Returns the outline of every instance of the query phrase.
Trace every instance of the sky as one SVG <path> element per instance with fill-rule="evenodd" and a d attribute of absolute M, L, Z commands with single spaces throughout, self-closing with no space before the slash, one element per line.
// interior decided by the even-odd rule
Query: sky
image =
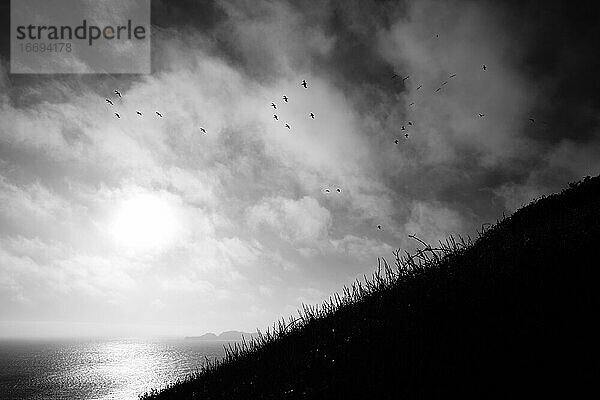
<path fill-rule="evenodd" d="M 9 70 L 7 5 L 1 6 L 3 37 L 0 41 L 0 337 L 196 335 L 211 331 L 264 329 L 279 318 L 295 314 L 302 303 L 316 304 L 376 267 L 378 256 L 391 260 L 394 249 L 413 251 L 418 244 L 409 234 L 432 244 L 451 235 L 476 236 L 482 224 L 492 222 L 541 195 L 552 193 L 587 175 L 597 175 L 600 170 L 598 16 L 592 1 L 583 3 L 462 1 L 204 1 L 152 1 L 152 73 L 148 75 L 10 75 Z M 123 99 L 114 99 L 113 89 L 122 91 Z M 104 101 L 113 97 L 114 108 Z"/>

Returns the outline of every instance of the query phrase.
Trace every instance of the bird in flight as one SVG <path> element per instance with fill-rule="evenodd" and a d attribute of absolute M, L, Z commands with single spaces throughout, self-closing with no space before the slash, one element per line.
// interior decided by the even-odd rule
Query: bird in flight
<path fill-rule="evenodd" d="M 342 189 L 338 188 L 336 189 L 338 193 L 341 193 L 341 190 Z"/>
<path fill-rule="evenodd" d="M 482 68 L 485 72 L 487 70 L 487 66 L 484 64 L 483 63 Z"/>
<path fill-rule="evenodd" d="M 408 121 L 408 125 L 411 126 L 413 125 L 411 121 Z"/>
<path fill-rule="evenodd" d="M 452 78 L 456 76 L 456 74 L 453 74 L 448 77 L 451 78 Z"/>
<path fill-rule="evenodd" d="M 408 139 L 409 138 L 409 134 L 407 133 L 406 132 L 404 136 L 406 136 L 404 137 Z"/>
<path fill-rule="evenodd" d="M 290 130 L 291 130 L 291 128 L 289 124 L 287 123 L 286 122 L 285 127 Z"/>
<path fill-rule="evenodd" d="M 326 194 L 327 193 L 330 193 L 330 189 L 325 189 Z"/>
<path fill-rule="evenodd" d="M 117 90 L 114 90 L 114 94 L 118 96 L 120 98 L 122 97 L 121 93 Z"/>
<path fill-rule="evenodd" d="M 377 225 L 377 229 L 381 230 L 382 228 L 382 226 L 381 225 Z"/>
<path fill-rule="evenodd" d="M 415 104 L 416 103 L 412 102 L 408 105 L 411 106 Z"/>
<path fill-rule="evenodd" d="M 422 86 L 423 85 L 419 85 L 416 89 L 416 90 L 420 90 Z"/>
<path fill-rule="evenodd" d="M 305 89 L 307 88 L 307 84 L 306 80 L 303 80 L 301 84 Z"/>
<path fill-rule="evenodd" d="M 112 101 L 111 100 L 107 98 L 108 99 L 105 99 L 108 104 L 113 105 L 114 105 Z"/>
<path fill-rule="evenodd" d="M 314 119 L 315 118 L 315 114 L 312 112 L 309 114 L 312 119 Z"/>
<path fill-rule="evenodd" d="M 288 97 L 284 95 L 283 97 L 282 97 L 285 102 L 288 102 Z"/>
<path fill-rule="evenodd" d="M 407 127 L 403 126 L 401 128 L 402 131 L 406 130 L 406 128 Z"/>
<path fill-rule="evenodd" d="M 277 108 L 276 104 L 272 102 L 271 105 L 275 110 Z"/>
<path fill-rule="evenodd" d="M 399 144 L 399 140 L 397 139 L 395 139 L 394 142 L 396 145 Z"/>
<path fill-rule="evenodd" d="M 115 112 L 116 113 L 114 113 L 117 118 L 120 119 L 121 118 L 119 114 Z"/>
<path fill-rule="evenodd" d="M 392 79 L 394 79 L 399 76 L 398 74 L 394 74 L 391 78 Z"/>
<path fill-rule="evenodd" d="M 402 79 L 402 82 L 406 81 L 410 76 L 408 75 Z"/>
<path fill-rule="evenodd" d="M 275 114 L 274 113 L 273 118 L 276 120 L 278 120 L 278 116 Z"/>
<path fill-rule="evenodd" d="M 535 123 L 535 122 L 534 118 L 529 118 L 529 120 L 531 123 Z"/>
<path fill-rule="evenodd" d="M 160 112 L 156 111 L 156 113 L 161 119 L 163 116 Z"/>
<path fill-rule="evenodd" d="M 142 116 L 142 113 L 141 112 L 136 110 L 136 114 L 140 116 Z"/>
<path fill-rule="evenodd" d="M 204 127 L 200 127 L 200 131 L 204 133 L 205 135 L 207 133 Z"/>
<path fill-rule="evenodd" d="M 436 89 L 435 92 L 436 93 L 440 91 L 441 89 L 441 87 L 440 87 Z"/>
<path fill-rule="evenodd" d="M 442 83 L 442 86 L 446 85 L 447 83 L 448 85 L 448 81 L 446 81 Z"/>
<path fill-rule="evenodd" d="M 479 117 L 484 117 L 485 115 L 486 114 L 480 113 L 478 113 Z"/>

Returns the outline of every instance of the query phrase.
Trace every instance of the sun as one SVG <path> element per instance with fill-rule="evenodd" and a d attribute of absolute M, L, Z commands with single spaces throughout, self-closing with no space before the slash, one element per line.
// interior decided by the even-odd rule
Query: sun
<path fill-rule="evenodd" d="M 131 251 L 143 251 L 160 250 L 174 243 L 180 228 L 175 207 L 167 200 L 155 194 L 137 194 L 132 197 L 122 201 L 116 212 L 110 227 L 111 233 L 117 244 Z"/>

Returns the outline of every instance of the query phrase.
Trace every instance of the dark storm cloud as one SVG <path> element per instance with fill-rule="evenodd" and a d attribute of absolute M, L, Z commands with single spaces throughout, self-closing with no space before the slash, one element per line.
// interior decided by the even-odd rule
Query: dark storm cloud
<path fill-rule="evenodd" d="M 175 28 L 179 30 L 190 27 L 197 31 L 206 32 L 210 32 L 217 25 L 225 20 L 226 15 L 222 7 L 216 1 L 181 0 L 153 0 L 151 11 L 153 25 L 163 28 Z"/>
<path fill-rule="evenodd" d="M 524 183 L 534 174 L 538 185 L 554 190 L 573 175 L 564 164 L 553 165 L 555 148 L 565 140 L 595 147 L 600 111 L 599 80 L 600 60 L 597 22 L 600 16 L 595 2 L 553 2 L 533 0 L 522 2 L 481 2 L 461 1 L 437 3 L 439 9 L 476 7 L 490 10 L 511 46 L 510 65 L 527 83 L 533 100 L 528 112 L 536 123 L 521 125 L 519 137 L 531 139 L 540 146 L 526 157 L 512 157 L 497 165 L 482 165 L 480 152 L 468 144 L 455 144 L 456 159 L 450 163 L 427 166 L 417 163 L 404 169 L 400 180 L 396 168 L 385 165 L 390 160 L 381 158 L 380 174 L 401 200 L 405 198 L 434 198 L 475 214 L 497 215 L 498 209 L 489 207 L 493 190 L 507 183 Z M 381 32 L 402 21 L 410 22 L 410 7 L 421 2 L 379 1 L 345 1 L 301 2 L 156 0 L 152 4 L 152 20 L 156 35 L 170 37 L 192 44 L 201 38 L 210 51 L 252 79 L 262 82 L 273 82 L 285 73 L 280 56 L 281 51 L 288 51 L 286 61 L 296 70 L 311 71 L 325 78 L 344 92 L 361 115 L 372 122 L 363 129 L 374 148 L 386 151 L 390 134 L 407 119 L 404 109 L 406 86 L 400 79 L 390 80 L 392 74 L 407 75 L 406 64 L 392 62 L 382 56 L 379 43 Z M 44 85 L 44 90 L 20 90 L 21 86 L 30 85 L 32 77 L 11 77 L 12 84 L 7 88 L 15 105 L 24 107 L 50 97 L 58 102 L 65 101 L 72 91 L 85 90 L 88 85 L 75 83 Z M 319 31 L 332 43 L 330 51 L 320 52 L 297 43 L 308 40 L 312 31 Z M 3 34 L 0 49 L 5 63 L 8 56 L 8 2 L 2 6 Z M 431 18 L 431 34 L 445 35 L 444 29 L 452 27 L 452 19 L 436 23 L 435 6 Z M 96 89 L 108 91 L 115 81 L 108 77 L 92 82 Z M 154 69 L 159 72 L 163 67 L 162 49 L 155 49 Z M 54 78 L 35 77 L 35 86 Z M 277 48 L 280 41 L 297 49 Z M 496 66 L 490 64 L 490 75 Z"/>
<path fill-rule="evenodd" d="M 527 134 L 541 140 L 554 142 L 566 137 L 579 141 L 589 139 L 597 130 L 600 107 L 600 52 L 600 37 L 597 24 L 600 19 L 600 10 L 597 2 L 587 1 L 574 4 L 569 2 L 519 1 L 494 6 L 491 2 L 487 5 L 500 11 L 497 15 L 500 24 L 504 26 L 513 43 L 514 55 L 521 71 L 540 92 L 532 116 L 541 123 L 546 121 L 547 127 L 534 126 L 527 130 Z M 322 63 L 338 76 L 340 84 L 363 87 L 370 84 L 389 93 L 395 93 L 402 89 L 402 85 L 388 80 L 392 72 L 402 73 L 402 66 L 392 66 L 381 59 L 373 44 L 380 29 L 385 28 L 398 19 L 406 16 L 406 4 L 398 2 L 359 2 L 346 1 L 329 3 L 325 8 L 330 16 L 325 19 L 325 31 L 339 38 L 334 49 Z M 314 7 L 301 5 L 294 8 L 300 12 L 307 8 L 309 14 L 314 11 Z M 472 2 L 453 2 L 457 6 Z M 479 3 L 479 7 L 486 8 L 485 4 Z"/>
<path fill-rule="evenodd" d="M 6 63 L 8 61 L 10 54 L 10 1 L 0 2 L 0 58 L 2 63 Z"/>
<path fill-rule="evenodd" d="M 551 191 L 559 189 L 568 180 L 576 179 L 586 174 L 597 174 L 598 157 L 594 156 L 600 149 L 599 135 L 600 113 L 600 52 L 600 38 L 598 24 L 600 20 L 600 9 L 598 2 L 590 1 L 577 2 L 515 1 L 504 4 L 498 17 L 513 41 L 518 71 L 529 83 L 535 92 L 535 99 L 530 113 L 535 122 L 524 126 L 522 134 L 535 140 L 543 150 L 516 164 L 520 169 L 515 169 L 503 182 L 520 182 L 527 186 L 528 182 Z"/>
<path fill-rule="evenodd" d="M 567 2 L 532 2 L 524 4 L 514 4 L 506 18 L 507 26 L 518 37 L 521 48 L 523 73 L 534 82 L 541 92 L 538 105 L 533 111 L 538 120 L 549 124 L 541 129 L 530 128 L 527 133 L 542 141 L 555 142 L 565 138 L 580 142 L 585 142 L 597 134 L 600 111 L 600 63 L 598 21 L 600 21 L 600 8 L 597 2 L 584 1 L 575 3 Z"/>
<path fill-rule="evenodd" d="M 410 5 L 420 2 L 380 1 L 345 1 L 301 2 L 156 0 L 152 4 L 152 20 L 156 34 L 191 43 L 202 38 L 210 51 L 245 73 L 249 78 L 270 83 L 285 73 L 278 56 L 282 49 L 276 47 L 280 40 L 288 45 L 306 40 L 309 33 L 318 30 L 333 43 L 330 51 L 320 52 L 302 47 L 290 50 L 286 56 L 294 69 L 314 72 L 326 78 L 346 94 L 360 113 L 373 121 L 365 130 L 375 148 L 385 151 L 389 134 L 405 121 L 404 105 L 405 83 L 398 79 L 390 80 L 394 72 L 405 77 L 406 66 L 383 58 L 377 42 L 381 33 L 400 21 L 410 21 Z M 536 123 L 523 125 L 520 134 L 541 144 L 545 151 L 525 158 L 515 158 L 498 166 L 482 166 L 479 153 L 470 146 L 456 146 L 457 160 L 450 165 L 416 166 L 403 172 L 403 179 L 398 180 L 396 170 L 385 165 L 387 158 L 382 158 L 380 171 L 387 184 L 403 194 L 398 198 L 433 198 L 479 214 L 487 209 L 490 216 L 499 210 L 486 208 L 492 203 L 489 190 L 481 192 L 481 188 L 494 189 L 508 182 L 525 182 L 534 171 L 539 184 L 554 190 L 570 173 L 548 165 L 553 160 L 546 154 L 565 139 L 584 144 L 594 139 L 598 129 L 600 105 L 598 70 L 600 61 L 596 23 L 600 18 L 595 2 L 580 2 L 575 6 L 567 2 L 536 1 L 489 3 L 462 1 L 439 3 L 439 8 L 451 7 L 459 9 L 472 6 L 492 10 L 498 25 L 502 26 L 512 47 L 511 66 L 529 83 L 534 101 L 529 112 Z M 29 78 L 12 77 L 11 97 L 17 106 L 33 104 L 40 100 L 40 94 L 64 102 L 71 90 L 85 90 L 77 83 L 69 82 L 67 87 L 55 84 L 45 86 L 43 91 L 17 89 L 32 82 Z M 450 28 L 452 21 L 435 22 L 435 9 L 431 19 L 431 34 L 444 34 L 444 27 Z M 98 90 L 109 90 L 115 81 L 108 78 L 93 82 Z M 163 65 L 161 49 L 155 49 L 154 70 L 160 71 Z M 5 59 L 8 53 L 8 34 L 4 34 L 0 48 Z M 8 29 L 9 6 L 4 2 L 3 7 L 4 30 Z M 41 85 L 47 78 L 36 77 L 36 84 Z M 54 96 L 47 96 L 50 89 Z"/>
<path fill-rule="evenodd" d="M 598 25 L 600 18 L 600 7 L 596 1 L 584 1 L 575 3 L 564 1 L 536 1 L 503 2 L 500 6 L 494 2 L 451 2 L 450 4 L 459 7 L 465 4 L 474 3 L 483 8 L 496 9 L 499 24 L 504 25 L 507 35 L 511 37 L 515 60 L 519 70 L 539 92 L 531 115 L 538 123 L 527 128 L 525 133 L 539 140 L 554 143 L 566 138 L 576 141 L 585 142 L 597 134 L 600 115 L 600 40 Z M 326 21 L 326 32 L 339 38 L 333 52 L 321 62 L 338 77 L 339 84 L 362 88 L 368 92 L 368 86 L 373 85 L 390 95 L 402 90 L 402 83 L 389 81 L 392 72 L 402 74 L 402 66 L 392 66 L 381 59 L 373 44 L 379 31 L 406 16 L 406 2 L 356 1 L 328 2 L 329 16 Z M 309 16 L 316 8 L 303 4 L 295 8 L 300 12 L 306 9 Z"/>
<path fill-rule="evenodd" d="M 508 157 L 501 164 L 483 165 L 477 149 L 465 144 L 455 146 L 457 157 L 452 164 L 439 163 L 433 166 L 417 165 L 404 171 L 400 180 L 386 157 L 382 157 L 380 168 L 387 185 L 394 188 L 396 200 L 400 203 L 407 199 L 436 199 L 461 212 L 468 220 L 470 215 L 473 222 L 495 218 L 505 206 L 496 196 L 504 190 L 503 196 L 513 197 L 511 207 L 542 193 L 559 189 L 567 181 L 593 171 L 594 159 L 589 153 L 582 152 L 575 146 L 566 145 L 569 150 L 563 151 L 565 140 L 598 149 L 598 129 L 600 110 L 599 80 L 600 60 L 597 22 L 600 18 L 596 2 L 579 3 L 534 1 L 504 3 L 459 1 L 438 4 L 441 10 L 446 7 L 487 9 L 497 25 L 503 27 L 503 35 L 511 48 L 506 64 L 527 86 L 522 89 L 532 100 L 527 113 L 535 122 L 522 124 L 518 136 L 535 144 L 526 156 Z M 378 35 L 393 24 L 411 18 L 405 2 L 327 2 L 317 19 L 313 15 L 315 8 L 302 3 L 293 8 L 309 21 L 318 21 L 325 33 L 336 39 L 332 51 L 325 55 L 313 57 L 312 68 L 325 74 L 342 90 L 349 95 L 360 112 L 376 121 L 365 133 L 377 135 L 374 131 L 390 131 L 402 124 L 406 114 L 392 111 L 403 105 L 399 98 L 406 89 L 401 79 L 391 80 L 392 74 L 407 75 L 403 63 L 391 63 L 383 58 L 377 46 Z M 445 35 L 444 27 L 452 28 L 452 20 L 437 24 L 432 14 L 431 34 Z M 572 159 L 579 154 L 588 161 L 573 165 Z M 382 153 L 389 144 L 380 142 Z M 530 191 L 526 194 L 516 194 L 521 190 Z M 473 57 L 472 63 L 480 62 Z"/>

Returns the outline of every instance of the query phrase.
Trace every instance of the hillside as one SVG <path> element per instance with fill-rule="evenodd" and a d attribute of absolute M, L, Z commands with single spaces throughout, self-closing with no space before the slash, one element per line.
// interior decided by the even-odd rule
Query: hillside
<path fill-rule="evenodd" d="M 600 247 L 600 177 L 573 184 L 561 193 L 540 199 L 487 229 L 473 241 L 453 239 L 412 256 L 397 254 L 395 267 L 382 262 L 380 271 L 366 282 L 357 283 L 318 308 L 306 307 L 295 322 L 281 322 L 254 342 L 230 349 L 223 363 L 207 365 L 198 375 L 158 393 L 148 394 L 145 399 L 387 399 L 441 396 L 461 394 L 471 397 L 519 397 L 551 394 L 575 397 L 589 390 L 598 391 L 596 384 L 600 377 L 597 318 L 600 302 L 599 262 L 597 252 Z"/>

